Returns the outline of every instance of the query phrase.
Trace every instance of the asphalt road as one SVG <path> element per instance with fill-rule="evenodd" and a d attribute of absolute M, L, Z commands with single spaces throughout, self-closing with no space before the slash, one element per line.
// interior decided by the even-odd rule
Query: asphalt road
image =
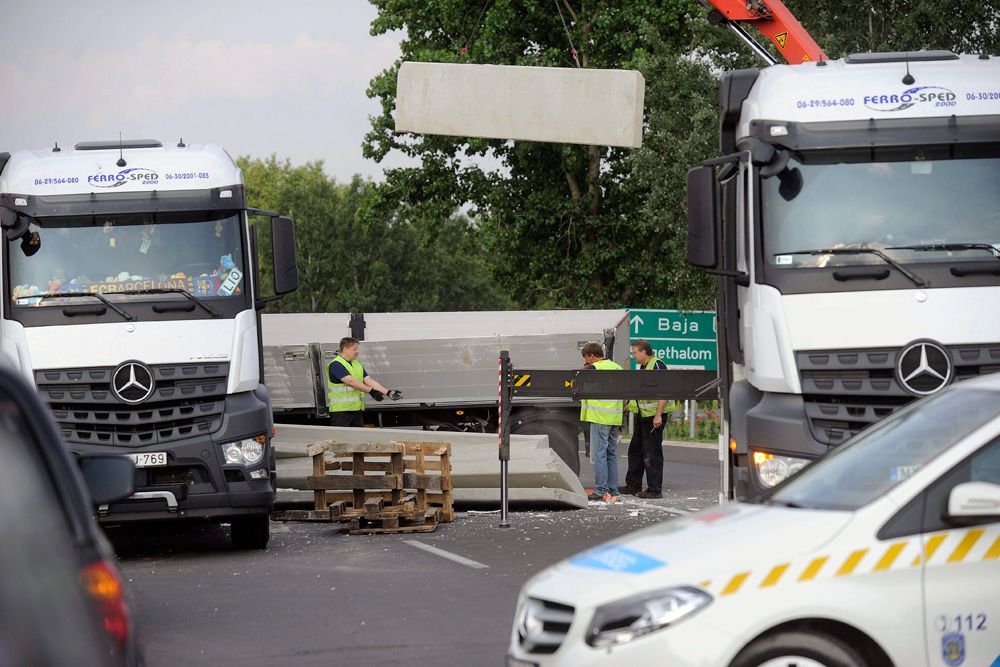
<path fill-rule="evenodd" d="M 585 510 L 536 510 L 511 513 L 512 528 L 498 529 L 498 513 L 460 511 L 454 523 L 441 525 L 434 534 L 347 536 L 332 524 L 274 523 L 268 549 L 244 553 L 231 549 L 225 527 L 199 524 L 150 525 L 109 531 L 133 598 L 133 610 L 149 667 L 168 665 L 394 665 L 427 663 L 438 665 L 503 664 L 518 589 L 530 575 L 578 551 L 643 526 L 712 505 L 717 501 L 718 465 L 715 448 L 667 446 L 665 492 L 663 500 L 645 501 L 628 497 L 613 507 L 594 502 Z M 585 484 L 592 479 L 588 463 L 580 474 Z"/>

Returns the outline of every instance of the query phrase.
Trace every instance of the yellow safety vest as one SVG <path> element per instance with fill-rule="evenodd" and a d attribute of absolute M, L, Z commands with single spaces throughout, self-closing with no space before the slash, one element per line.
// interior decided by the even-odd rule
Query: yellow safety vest
<path fill-rule="evenodd" d="M 658 400 L 649 400 L 639 399 L 628 401 L 628 408 L 629 412 L 634 413 L 638 412 L 641 418 L 646 418 L 655 416 Z M 652 357 L 644 366 L 643 370 L 655 370 L 655 366 L 658 360 L 656 357 Z"/>
<path fill-rule="evenodd" d="M 363 384 L 364 372 L 362 364 L 356 360 L 349 362 L 338 354 L 327 366 L 326 373 L 327 403 L 329 412 L 364 411 L 364 392 L 357 390 L 341 382 L 337 383 L 332 382 L 330 376 L 330 366 L 335 363 L 342 365 L 354 379 Z"/>
<path fill-rule="evenodd" d="M 580 421 L 615 426 L 620 426 L 623 421 L 623 400 L 586 399 L 581 401 Z M 593 363 L 596 370 L 622 370 L 621 366 L 609 359 L 603 359 Z"/>

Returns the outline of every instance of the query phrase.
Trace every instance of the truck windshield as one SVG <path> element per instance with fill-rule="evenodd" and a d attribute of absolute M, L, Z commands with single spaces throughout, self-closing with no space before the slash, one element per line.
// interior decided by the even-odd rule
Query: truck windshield
<path fill-rule="evenodd" d="M 20 241 L 8 243 L 10 297 L 15 305 L 46 307 L 81 303 L 84 298 L 38 298 L 37 295 L 95 292 L 118 301 L 185 299 L 181 289 L 199 298 L 237 299 L 245 290 L 241 227 L 239 214 L 218 214 L 169 214 L 45 219 L 30 228 L 40 234 L 37 252 L 29 256 L 22 250 Z"/>
<path fill-rule="evenodd" d="M 821 249 L 877 248 L 898 263 L 987 261 L 997 256 L 1000 240 L 1000 162 L 997 149 L 982 149 L 958 157 L 930 148 L 921 151 L 896 149 L 879 153 L 846 151 L 799 154 L 791 159 L 781 177 L 761 179 L 764 262 L 775 269 L 855 265 L 886 265 L 876 254 L 820 253 Z"/>
<path fill-rule="evenodd" d="M 763 502 L 795 507 L 854 511 L 883 495 L 961 439 L 1000 414 L 1000 392 L 981 389 L 964 389 L 956 388 L 913 403 L 835 450 L 831 454 L 805 469 L 765 498 Z"/>

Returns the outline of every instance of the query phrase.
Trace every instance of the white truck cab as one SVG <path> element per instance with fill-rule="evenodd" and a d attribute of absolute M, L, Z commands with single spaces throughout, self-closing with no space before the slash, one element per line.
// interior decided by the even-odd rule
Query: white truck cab
<path fill-rule="evenodd" d="M 723 494 L 739 498 L 753 497 L 909 402 L 962 380 L 997 371 L 1000 351 L 1000 233 L 1000 58 L 935 52 L 856 54 L 843 59 L 729 72 L 721 78 L 721 156 L 689 172 L 689 262 L 721 276 L 718 302 L 720 367 L 726 399 L 724 450 L 731 474 Z"/>
<path fill-rule="evenodd" d="M 136 462 L 136 494 L 127 500 L 99 508 L 100 521 L 115 523 L 149 519 L 200 518 L 232 522 L 234 541 L 243 546 L 264 546 L 268 533 L 267 514 L 273 502 L 272 417 L 262 372 L 258 311 L 263 306 L 254 230 L 249 224 L 241 171 L 220 146 L 179 144 L 168 148 L 154 140 L 79 143 L 74 148 L 0 153 L 0 221 L 4 230 L 0 349 L 40 391 L 54 413 L 65 440 L 76 453 L 124 453 Z M 290 219 L 266 212 L 271 218 L 277 295 L 295 289 L 294 224 Z"/>
<path fill-rule="evenodd" d="M 670 665 L 676 667 L 839 667 L 1000 666 L 1000 379 L 999 375 L 965 382 L 902 409 L 770 492 L 757 504 L 733 503 L 668 521 L 579 554 L 536 575 L 522 589 L 511 634 L 508 665 Z"/>

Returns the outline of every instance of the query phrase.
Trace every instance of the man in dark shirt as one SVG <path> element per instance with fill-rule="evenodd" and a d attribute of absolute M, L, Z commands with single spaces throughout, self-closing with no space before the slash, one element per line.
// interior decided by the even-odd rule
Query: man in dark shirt
<path fill-rule="evenodd" d="M 382 401 L 386 395 L 393 400 L 401 399 L 401 392 L 387 389 L 368 374 L 358 359 L 359 340 L 345 336 L 340 342 L 339 353 L 330 363 L 327 368 L 327 402 L 332 426 L 340 426 L 363 427 L 364 394 L 369 394 L 375 401 Z"/>
<path fill-rule="evenodd" d="M 662 444 L 663 434 L 663 413 L 668 401 L 636 399 L 628 402 L 628 410 L 636 414 L 634 429 L 628 451 L 628 470 L 626 474 L 626 485 L 620 490 L 625 494 L 636 495 L 641 498 L 662 498 L 663 458 Z M 666 370 L 665 364 L 653 355 L 653 349 L 647 340 L 639 340 L 631 344 L 631 352 L 641 370 Z M 642 491 L 642 481 L 645 473 L 647 488 Z"/>

